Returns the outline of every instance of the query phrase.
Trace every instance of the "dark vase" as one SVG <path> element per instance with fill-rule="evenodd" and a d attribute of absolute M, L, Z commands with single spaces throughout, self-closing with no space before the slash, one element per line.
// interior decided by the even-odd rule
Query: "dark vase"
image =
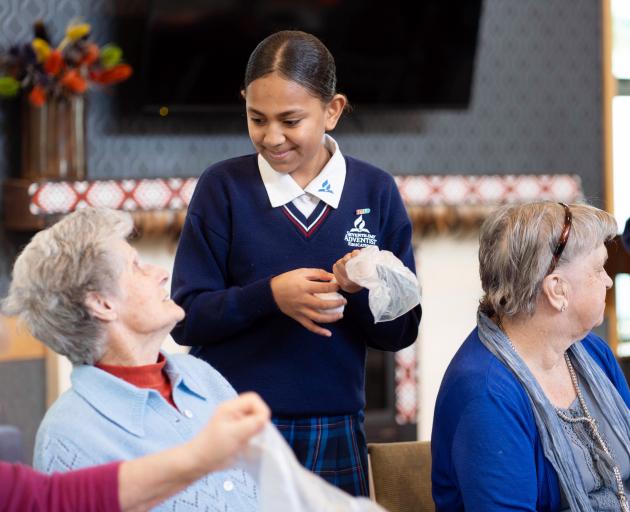
<path fill-rule="evenodd" d="M 24 100 L 22 107 L 22 178 L 33 180 L 82 180 L 86 178 L 86 138 L 85 97 L 78 95 L 49 99 L 42 107 L 37 107 Z"/>

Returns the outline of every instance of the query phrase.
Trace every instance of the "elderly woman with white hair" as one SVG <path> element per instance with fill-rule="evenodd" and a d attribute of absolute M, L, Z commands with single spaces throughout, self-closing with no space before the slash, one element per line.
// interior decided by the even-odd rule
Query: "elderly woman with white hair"
<path fill-rule="evenodd" d="M 606 292 L 613 284 L 604 267 L 608 255 L 604 243 L 616 234 L 616 223 L 609 214 L 590 206 L 544 202 L 500 208 L 491 214 L 481 227 L 479 255 L 481 281 L 484 293 L 479 309 L 476 327 L 454 357 L 445 374 L 437 399 L 432 436 L 433 494 L 438 511 L 557 511 L 628 511 L 630 494 L 630 389 L 608 345 L 590 330 L 603 322 Z"/>
<path fill-rule="evenodd" d="M 236 393 L 224 378 L 206 363 L 189 355 L 170 355 L 160 352 L 160 346 L 175 324 L 184 318 L 184 311 L 170 299 L 164 288 L 169 274 L 161 268 L 142 262 L 127 239 L 133 228 L 131 217 L 124 212 L 90 208 L 77 211 L 35 236 L 22 252 L 15 263 L 9 295 L 4 304 L 6 311 L 20 316 L 34 336 L 58 353 L 67 356 L 74 365 L 71 377 L 72 387 L 57 400 L 47 412 L 37 434 L 33 466 L 44 472 L 62 472 L 117 460 L 131 459 L 190 440 L 201 430 L 221 402 L 236 397 Z M 257 490 L 250 476 L 242 470 L 232 469 L 207 475 L 162 505 L 163 510 L 193 510 L 250 511 L 257 509 Z"/>

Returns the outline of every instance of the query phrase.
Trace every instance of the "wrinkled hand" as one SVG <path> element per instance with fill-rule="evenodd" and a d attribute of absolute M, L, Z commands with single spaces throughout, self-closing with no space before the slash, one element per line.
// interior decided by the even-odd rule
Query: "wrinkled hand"
<path fill-rule="evenodd" d="M 295 320 L 308 330 L 316 334 L 328 337 L 332 335 L 331 331 L 320 327 L 317 323 L 331 323 L 339 320 L 343 317 L 343 313 L 325 313 L 324 310 L 333 309 L 346 304 L 345 298 L 334 300 L 326 300 L 316 297 L 314 293 L 336 292 L 340 287 L 333 281 L 334 275 L 321 269 L 313 269 L 301 268 L 278 275 L 271 279 L 271 287 L 274 298 L 280 310 L 285 314 Z"/>
<path fill-rule="evenodd" d="M 350 280 L 347 275 L 346 270 L 346 263 L 351 259 L 357 256 L 360 252 L 360 250 L 353 250 L 352 252 L 348 253 L 336 262 L 333 266 L 333 272 L 336 280 L 341 290 L 351 294 L 356 293 L 363 289 L 363 287 Z"/>
<path fill-rule="evenodd" d="M 270 417 L 270 410 L 260 397 L 254 392 L 245 393 L 234 399 L 221 403 L 216 409 L 214 414 L 207 424 L 191 442 L 191 457 L 198 457 L 197 463 L 203 473 L 220 470 L 231 466 L 239 452 L 244 448 L 251 437 L 261 431 Z"/>

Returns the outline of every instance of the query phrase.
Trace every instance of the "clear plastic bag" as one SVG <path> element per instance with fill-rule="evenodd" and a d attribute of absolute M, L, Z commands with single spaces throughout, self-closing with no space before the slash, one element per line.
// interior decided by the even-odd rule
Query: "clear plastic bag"
<path fill-rule="evenodd" d="M 291 449 L 274 425 L 269 423 L 260 434 L 253 437 L 237 463 L 237 466 L 244 469 L 253 476 L 258 485 L 259 512 L 386 512 L 386 510 L 367 498 L 356 498 L 338 489 L 304 468 L 297 460 Z"/>
<path fill-rule="evenodd" d="M 324 293 L 315 293 L 314 295 L 319 298 L 325 300 L 331 300 L 329 301 L 343 299 L 344 297 L 340 294 L 336 292 L 328 292 Z M 339 313 L 343 313 L 345 307 L 344 305 L 333 308 L 327 309 L 320 309 L 319 312 L 324 314 Z"/>
<path fill-rule="evenodd" d="M 349 279 L 369 290 L 369 306 L 376 323 L 394 320 L 406 313 L 419 304 L 421 300 L 419 284 L 415 274 L 409 269 L 390 251 L 381 251 L 375 246 L 370 246 L 361 250 L 360 254 L 346 262 L 346 272 Z"/>

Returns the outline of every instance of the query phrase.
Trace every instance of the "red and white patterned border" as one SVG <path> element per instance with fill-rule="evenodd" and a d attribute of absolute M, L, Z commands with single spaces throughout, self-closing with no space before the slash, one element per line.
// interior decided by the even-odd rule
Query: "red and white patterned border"
<path fill-rule="evenodd" d="M 30 212 L 34 215 L 63 214 L 68 213 L 78 208 L 89 206 L 102 207 L 132 211 L 181 210 L 186 208 L 190 202 L 195 187 L 197 183 L 197 178 L 168 178 L 166 179 L 118 180 L 67 182 L 50 182 L 32 183 L 29 188 L 30 204 Z"/>
<path fill-rule="evenodd" d="M 417 175 L 413 176 L 399 176 L 395 178 L 406 206 L 469 205 L 487 205 L 524 202 L 545 199 L 568 202 L 578 201 L 583 198 L 580 178 L 575 175 L 534 175 L 458 176 Z M 30 212 L 34 215 L 64 214 L 85 206 L 106 207 L 131 211 L 180 210 L 187 208 L 198 178 L 166 178 L 160 179 L 84 181 L 74 182 L 46 182 L 32 183 L 29 188 Z"/>
<path fill-rule="evenodd" d="M 396 422 L 401 425 L 412 423 L 416 423 L 418 411 L 418 386 L 417 343 L 414 344 L 396 353 L 395 358 L 395 386 L 396 408 Z"/>
<path fill-rule="evenodd" d="M 583 199 L 580 176 L 560 174 L 558 175 L 487 175 L 475 176 L 471 175 L 447 176 L 436 175 L 424 176 L 399 176 L 395 178 L 404 201 L 407 206 L 452 205 L 488 205 L 526 202 L 536 200 L 550 200 L 566 202 L 574 202 Z"/>

